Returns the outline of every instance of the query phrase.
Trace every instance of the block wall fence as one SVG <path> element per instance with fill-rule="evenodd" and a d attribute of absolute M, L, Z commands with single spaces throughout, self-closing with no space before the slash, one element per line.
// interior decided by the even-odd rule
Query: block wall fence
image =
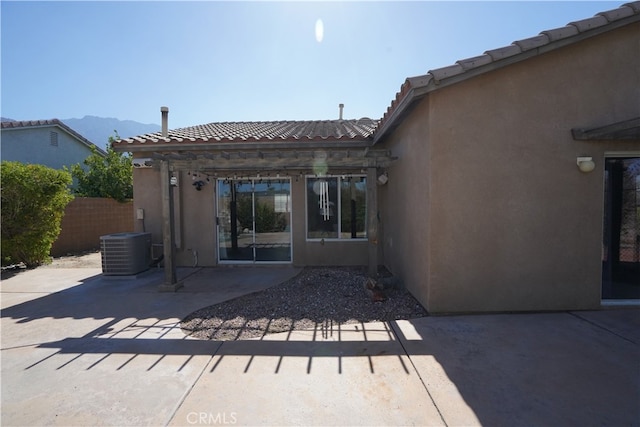
<path fill-rule="evenodd" d="M 134 231 L 133 201 L 129 201 L 121 203 L 109 198 L 81 198 L 77 197 L 67 205 L 61 226 L 61 233 L 52 246 L 50 254 L 54 257 L 94 250 L 98 250 L 100 246 L 100 236 L 109 234 Z"/>

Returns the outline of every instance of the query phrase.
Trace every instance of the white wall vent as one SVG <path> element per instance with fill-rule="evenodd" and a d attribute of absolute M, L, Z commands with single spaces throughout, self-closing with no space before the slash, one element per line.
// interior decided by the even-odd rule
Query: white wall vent
<path fill-rule="evenodd" d="M 151 262 L 151 233 L 119 233 L 101 236 L 102 271 L 104 275 L 134 275 L 149 269 Z"/>

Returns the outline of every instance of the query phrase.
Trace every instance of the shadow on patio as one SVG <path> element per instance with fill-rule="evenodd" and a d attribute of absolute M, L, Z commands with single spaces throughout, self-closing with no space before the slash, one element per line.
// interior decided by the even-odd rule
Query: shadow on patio
<path fill-rule="evenodd" d="M 184 336 L 179 322 L 191 312 L 222 300 L 211 292 L 157 293 L 158 276 L 154 273 L 133 283 L 89 276 L 79 285 L 26 300 L 2 310 L 3 406 L 9 420 L 16 419 L 11 408 L 21 404 L 19 389 L 43 388 L 42 381 L 56 381 L 51 390 L 68 401 L 104 406 L 113 394 L 97 392 L 107 386 L 122 390 L 135 389 L 145 403 L 136 410 L 147 424 L 185 423 L 190 412 L 212 407 L 237 409 L 239 424 L 255 424 L 260 419 L 276 424 L 304 423 L 309 398 L 329 409 L 321 419 L 327 424 L 394 424 L 581 425 L 585 424 L 634 425 L 640 422 L 637 404 L 640 391 L 639 343 L 620 331 L 640 328 L 639 310 L 618 310 L 605 312 L 433 317 L 388 322 L 343 324 L 328 317 L 308 331 L 292 330 L 243 341 L 201 341 Z M 165 401 L 161 419 L 149 412 L 153 401 Z M 160 400 L 154 394 L 160 383 L 165 391 Z M 3 293 L 19 291 L 3 284 Z"/>

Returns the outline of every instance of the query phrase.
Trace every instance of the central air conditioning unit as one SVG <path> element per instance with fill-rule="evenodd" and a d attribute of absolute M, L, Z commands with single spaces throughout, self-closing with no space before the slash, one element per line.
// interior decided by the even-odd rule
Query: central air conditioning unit
<path fill-rule="evenodd" d="M 102 267 L 103 275 L 134 275 L 144 271 L 150 268 L 151 260 L 151 233 L 137 233 L 129 232 L 127 233 L 119 233 L 102 236 L 100 237 L 101 243 Z"/>

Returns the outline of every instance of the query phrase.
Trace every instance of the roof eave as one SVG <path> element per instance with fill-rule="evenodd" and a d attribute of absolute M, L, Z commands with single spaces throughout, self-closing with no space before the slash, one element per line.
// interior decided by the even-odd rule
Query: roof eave
<path fill-rule="evenodd" d="M 413 79 L 423 78 L 427 83 L 423 86 L 413 87 L 397 102 L 397 106 L 392 110 L 388 118 L 383 118 L 373 135 L 373 142 L 376 144 L 400 125 L 403 119 L 411 112 L 418 102 L 429 93 L 439 89 L 459 83 L 470 78 L 496 70 L 575 43 L 640 21 L 640 14 L 636 14 L 613 21 L 604 26 L 594 28 L 563 39 L 553 41 L 538 47 L 532 48 L 510 56 L 481 65 L 472 69 L 460 71 L 450 77 L 436 79 L 434 74 L 435 70 L 430 71 L 425 75 L 419 76 Z M 458 61 L 457 66 L 463 61 Z"/>
<path fill-rule="evenodd" d="M 374 131 L 373 138 L 373 144 L 376 144 L 388 134 L 392 133 L 400 124 L 406 115 L 407 115 L 412 111 L 415 104 L 431 91 L 433 84 L 431 79 L 426 85 L 411 87 L 403 97 L 398 101 L 398 105 L 392 110 L 388 119 L 384 121 L 384 123 Z"/>
<path fill-rule="evenodd" d="M 366 139 L 354 139 L 346 141 L 336 139 L 323 141 L 313 141 L 305 142 L 301 141 L 289 142 L 276 142 L 272 141 L 264 142 L 259 141 L 247 142 L 223 142 L 191 141 L 187 143 L 183 142 L 159 142 L 137 143 L 133 144 L 129 143 L 120 143 L 112 144 L 112 149 L 117 152 L 129 152 L 133 153 L 146 152 L 205 151 L 226 151 L 249 150 L 285 150 L 308 149 L 365 148 L 372 146 L 372 140 L 368 138 Z"/>

